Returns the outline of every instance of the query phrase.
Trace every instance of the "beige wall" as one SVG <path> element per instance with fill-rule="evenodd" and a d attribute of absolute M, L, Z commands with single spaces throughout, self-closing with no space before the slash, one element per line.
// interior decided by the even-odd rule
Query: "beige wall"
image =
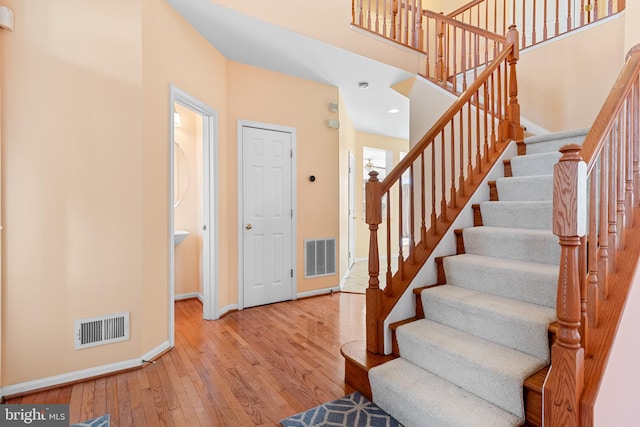
<path fill-rule="evenodd" d="M 624 18 L 619 18 L 604 24 L 593 27 L 587 31 L 576 32 L 542 47 L 526 50 L 522 53 L 518 66 L 519 98 L 522 116 L 536 124 L 550 131 L 558 131 L 588 127 L 592 123 L 611 88 L 623 64 L 625 52 L 624 47 Z"/>
<path fill-rule="evenodd" d="M 296 248 L 298 255 L 296 268 L 297 292 L 307 292 L 336 286 L 340 283 L 337 275 L 304 280 L 303 256 L 304 252 L 303 241 L 307 239 L 339 237 L 338 150 L 339 131 L 327 126 L 327 120 L 337 118 L 328 108 L 329 104 L 338 102 L 338 88 L 297 78 L 234 62 L 229 62 L 228 71 L 229 81 L 228 124 L 230 137 L 229 141 L 234 147 L 234 153 L 229 157 L 230 176 L 236 177 L 237 163 L 237 120 L 245 120 L 291 127 L 296 129 L 296 195 L 297 237 Z M 237 184 L 231 181 L 228 186 L 233 193 L 237 194 Z M 237 200 L 228 205 L 230 211 L 237 211 Z M 313 183 L 308 180 L 309 175 L 315 175 L 317 179 Z M 232 255 L 238 254 L 236 248 Z"/>
<path fill-rule="evenodd" d="M 174 295 L 180 295 L 196 293 L 202 294 L 201 273 L 202 231 L 202 172 L 202 119 L 200 115 L 180 105 L 176 105 L 176 111 L 180 114 L 182 126 L 174 129 L 174 139 L 176 143 L 174 166 L 175 199 L 178 204 L 174 209 L 174 229 L 189 231 L 189 236 L 175 248 L 174 255 L 175 278 L 174 285 Z"/>
<path fill-rule="evenodd" d="M 15 12 L 15 31 L 0 34 L 2 46 L 2 145 L 3 251 L 2 292 L 3 386 L 136 357 L 141 354 L 142 324 L 139 320 L 143 305 L 140 285 L 143 275 L 141 267 L 143 245 L 140 235 L 143 219 L 141 169 L 142 107 L 140 2 L 125 0 L 97 0 L 90 3 L 72 0 L 48 1 L 9 0 L 2 3 Z M 132 311 L 131 340 L 109 346 L 74 351 L 74 319 L 120 311 Z"/>

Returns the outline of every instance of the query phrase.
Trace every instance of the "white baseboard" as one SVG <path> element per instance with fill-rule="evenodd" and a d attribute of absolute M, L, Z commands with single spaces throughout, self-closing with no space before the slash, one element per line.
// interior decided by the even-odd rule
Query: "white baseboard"
<path fill-rule="evenodd" d="M 297 298 L 303 298 L 327 294 L 340 291 L 340 286 L 336 286 L 334 287 L 321 289 L 312 291 L 302 292 L 301 292 L 297 294 Z"/>
<path fill-rule="evenodd" d="M 169 341 L 167 340 L 155 348 L 138 358 L 128 360 L 67 373 L 21 383 L 7 386 L 0 388 L 0 396 L 9 396 L 60 385 L 90 378 L 109 374 L 141 366 L 143 360 L 148 361 L 152 360 L 165 351 L 171 348 Z"/>
<path fill-rule="evenodd" d="M 218 317 L 221 317 L 226 314 L 232 311 L 237 310 L 238 310 L 238 305 L 236 304 L 232 304 L 227 306 L 226 306 L 221 309 Z"/>
<path fill-rule="evenodd" d="M 203 296 L 201 293 L 197 292 L 191 292 L 193 293 L 178 294 L 174 296 L 174 301 L 184 300 L 193 298 L 197 298 L 202 304 L 203 302 Z"/>

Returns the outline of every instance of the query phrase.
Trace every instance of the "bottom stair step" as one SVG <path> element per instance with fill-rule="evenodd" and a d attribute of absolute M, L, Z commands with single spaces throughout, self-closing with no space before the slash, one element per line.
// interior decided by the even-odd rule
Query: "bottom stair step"
<path fill-rule="evenodd" d="M 399 358 L 369 370 L 369 374 L 373 395 L 373 402 L 406 426 L 452 427 L 459 426 L 518 426 L 523 424 L 524 420 L 491 404 L 490 403 L 423 369 L 402 358 Z"/>

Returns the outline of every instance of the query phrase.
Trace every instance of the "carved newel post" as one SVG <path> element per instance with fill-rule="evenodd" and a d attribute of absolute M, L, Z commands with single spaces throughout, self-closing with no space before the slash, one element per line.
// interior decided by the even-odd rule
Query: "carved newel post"
<path fill-rule="evenodd" d="M 369 258 L 369 285 L 366 291 L 366 316 L 367 350 L 374 353 L 383 354 L 384 348 L 383 329 L 379 318 L 382 310 L 382 292 L 379 285 L 379 254 L 377 233 L 379 225 L 382 221 L 382 210 L 380 189 L 382 184 L 378 179 L 378 172 L 372 170 L 369 174 L 370 178 L 365 187 L 366 205 L 366 221 L 369 226 L 370 233 Z"/>
<path fill-rule="evenodd" d="M 579 426 L 580 419 L 579 408 L 584 379 L 584 350 L 581 346 L 581 338 L 579 333 L 581 314 L 581 302 L 579 272 L 579 249 L 581 237 L 586 234 L 586 166 L 579 152 L 581 147 L 577 145 L 565 145 L 560 150 L 564 155 L 554 167 L 553 211 L 553 233 L 558 236 L 561 247 L 560 264 L 556 308 L 559 327 L 556 339 L 551 351 L 551 368 L 544 390 L 545 426 Z"/>

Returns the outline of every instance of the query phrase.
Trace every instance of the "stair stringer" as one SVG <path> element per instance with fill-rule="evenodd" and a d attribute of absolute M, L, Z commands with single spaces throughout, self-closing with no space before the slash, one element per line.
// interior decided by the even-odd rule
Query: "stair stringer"
<path fill-rule="evenodd" d="M 473 226 L 473 209 L 471 205 L 489 200 L 490 195 L 488 182 L 504 176 L 504 168 L 503 161 L 511 158 L 517 155 L 517 145 L 515 141 L 511 141 L 480 184 L 460 213 L 452 223 L 438 244 L 431 253 L 408 287 L 384 321 L 384 353 L 389 355 L 392 351 L 392 334 L 390 324 L 414 317 L 416 308 L 416 297 L 412 290 L 418 287 L 437 282 L 436 257 L 450 255 L 456 252 L 456 238 L 454 230 Z"/>

